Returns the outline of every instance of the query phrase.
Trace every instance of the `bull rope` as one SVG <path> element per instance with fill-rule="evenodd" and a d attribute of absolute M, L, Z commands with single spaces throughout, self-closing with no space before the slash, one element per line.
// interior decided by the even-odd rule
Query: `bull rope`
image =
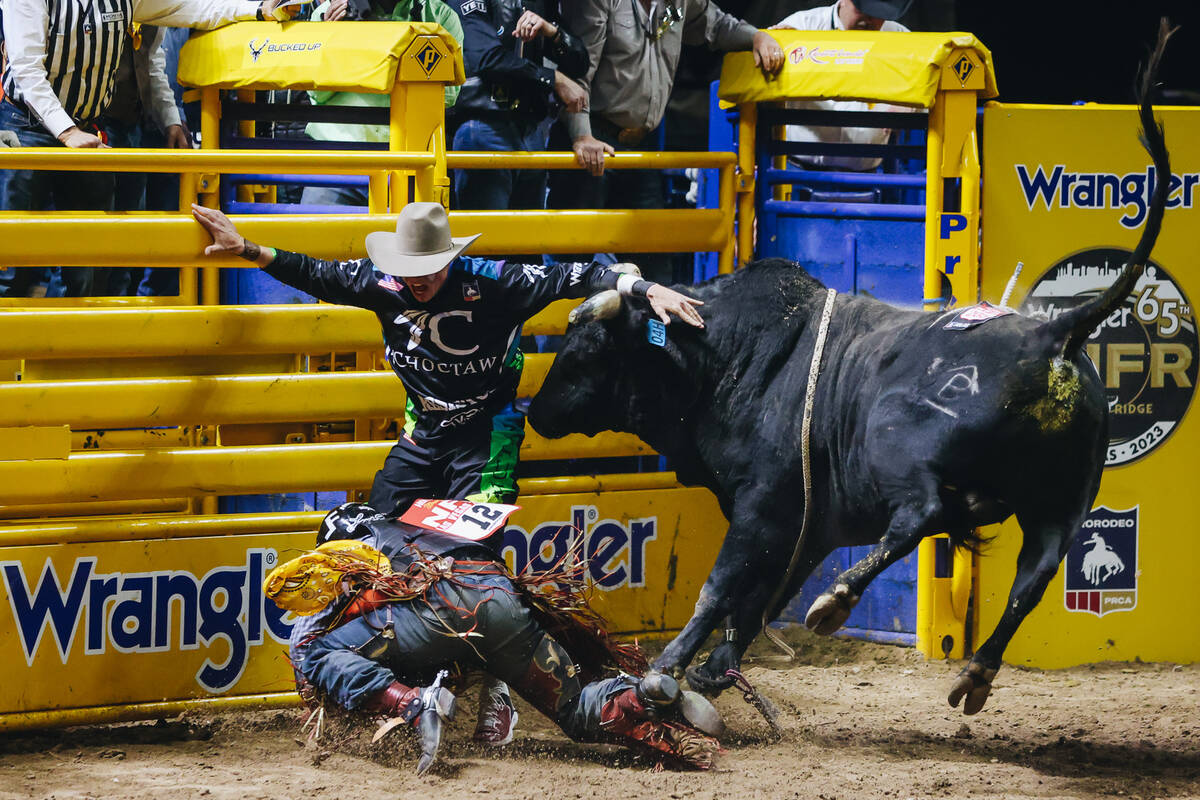
<path fill-rule="evenodd" d="M 805 405 L 802 421 L 802 439 L 801 448 L 804 495 L 804 509 L 800 534 L 783 579 L 763 611 L 762 628 L 767 637 L 786 652 L 789 660 L 794 659 L 795 651 L 769 627 L 771 611 L 780 600 L 797 567 L 810 522 L 812 503 L 812 484 L 810 462 L 811 423 L 817 383 L 820 372 L 823 352 L 837 292 L 830 287 L 827 293 L 811 361 L 805 397 Z"/>

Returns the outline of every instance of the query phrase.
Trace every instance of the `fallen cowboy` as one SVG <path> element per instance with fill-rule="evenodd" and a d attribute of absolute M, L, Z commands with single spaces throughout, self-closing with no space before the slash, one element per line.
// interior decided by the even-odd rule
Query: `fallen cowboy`
<path fill-rule="evenodd" d="M 564 563 L 548 574 L 513 576 L 481 542 L 387 517 L 364 505 L 348 504 L 330 512 L 321 526 L 316 549 L 275 568 L 263 582 L 266 597 L 300 617 L 291 634 L 291 657 L 301 694 L 316 705 L 328 703 L 382 721 L 376 739 L 399 727 L 414 727 L 422 750 L 416 773 L 424 774 L 436 761 L 444 723 L 454 717 L 456 700 L 452 686 L 461 685 L 468 671 L 480 670 L 502 680 L 576 741 L 624 744 L 674 768 L 707 769 L 712 763 L 723 724 L 715 709 L 701 696 L 682 690 L 673 678 L 646 670 L 646 660 L 637 646 L 613 641 L 583 595 L 582 562 Z M 493 528 L 502 527 L 503 516 L 489 504 L 463 504 L 499 521 Z"/>

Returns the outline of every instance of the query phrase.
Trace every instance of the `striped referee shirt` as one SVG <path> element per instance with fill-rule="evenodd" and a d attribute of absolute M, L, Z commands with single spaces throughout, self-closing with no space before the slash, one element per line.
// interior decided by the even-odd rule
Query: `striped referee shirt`
<path fill-rule="evenodd" d="M 214 28 L 234 21 L 255 19 L 259 4 L 250 0 L 1 0 L 3 12 L 3 33 L 9 61 L 2 77 L 5 95 L 25 107 L 54 137 L 78 123 L 99 119 L 108 105 L 124 48 L 128 46 L 131 22 L 180 27 Z"/>

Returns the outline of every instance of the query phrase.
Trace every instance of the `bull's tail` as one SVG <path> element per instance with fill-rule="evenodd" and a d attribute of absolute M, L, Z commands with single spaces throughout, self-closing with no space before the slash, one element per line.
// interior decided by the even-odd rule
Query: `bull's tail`
<path fill-rule="evenodd" d="M 1161 62 L 1167 42 L 1176 29 L 1171 27 L 1164 17 L 1161 22 L 1156 46 L 1142 75 L 1137 90 L 1141 128 L 1138 138 L 1153 160 L 1156 172 L 1155 184 L 1141 237 L 1123 270 L 1112 285 L 1100 295 L 1071 310 L 1060 315 L 1048 323 L 1046 329 L 1051 337 L 1054 351 L 1066 359 L 1073 359 L 1096 326 L 1108 315 L 1123 303 L 1141 276 L 1159 233 L 1170 189 L 1171 170 L 1162 127 L 1153 117 L 1152 99 Z"/>

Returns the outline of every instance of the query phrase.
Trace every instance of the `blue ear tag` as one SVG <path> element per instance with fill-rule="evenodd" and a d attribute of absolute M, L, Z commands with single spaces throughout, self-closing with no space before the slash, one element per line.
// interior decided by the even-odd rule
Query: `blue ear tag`
<path fill-rule="evenodd" d="M 665 346 L 666 340 L 666 327 L 660 320 L 654 319 L 649 319 L 647 323 L 647 339 L 650 344 L 660 347 Z"/>

